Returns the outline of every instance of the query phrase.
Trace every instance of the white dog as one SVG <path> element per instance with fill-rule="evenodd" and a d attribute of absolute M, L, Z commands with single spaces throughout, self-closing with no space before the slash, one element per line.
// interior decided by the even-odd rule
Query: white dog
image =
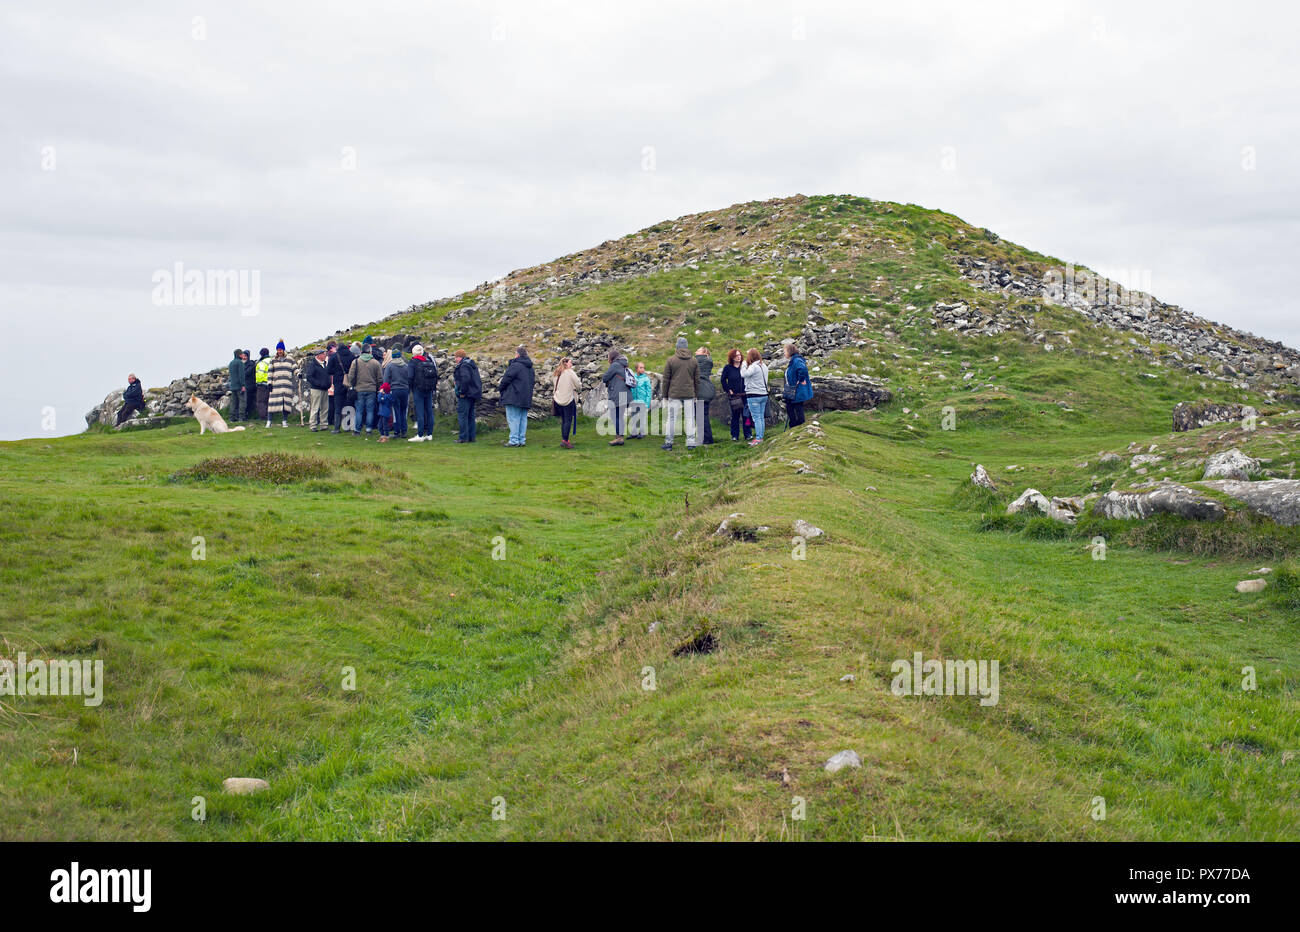
<path fill-rule="evenodd" d="M 201 428 L 201 435 L 208 430 L 219 433 L 245 430 L 245 426 L 229 427 L 218 411 L 192 394 L 186 405 L 193 413 Z"/>

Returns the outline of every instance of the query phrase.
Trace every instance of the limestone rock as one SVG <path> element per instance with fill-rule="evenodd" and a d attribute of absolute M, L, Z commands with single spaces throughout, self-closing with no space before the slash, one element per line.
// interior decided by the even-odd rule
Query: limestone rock
<path fill-rule="evenodd" d="M 829 773 L 834 773 L 846 767 L 855 769 L 861 767 L 861 761 L 858 755 L 852 750 L 844 750 L 837 753 L 827 760 L 824 766 L 825 771 Z"/>
<path fill-rule="evenodd" d="M 982 464 L 978 464 L 971 475 L 970 480 L 973 484 L 987 489 L 996 492 L 997 488 L 985 468 Z"/>
<path fill-rule="evenodd" d="M 1260 472 L 1261 466 L 1260 461 L 1249 456 L 1234 448 L 1227 451 L 1211 455 L 1207 460 L 1203 480 L 1222 479 L 1248 480 L 1251 476 Z"/>
<path fill-rule="evenodd" d="M 1239 581 L 1236 585 L 1236 591 L 1240 593 L 1256 593 L 1261 592 L 1266 588 L 1267 584 L 1266 580 L 1262 578 Z"/>
<path fill-rule="evenodd" d="M 1300 479 L 1270 479 L 1255 482 L 1235 480 L 1216 480 L 1203 483 L 1205 487 L 1222 492 L 1243 503 L 1252 511 L 1269 518 L 1281 525 L 1291 526 L 1300 524 Z"/>
<path fill-rule="evenodd" d="M 810 539 L 818 537 L 824 534 L 823 530 L 801 519 L 797 519 L 794 523 L 793 528 L 795 534 L 806 539 Z"/>
<path fill-rule="evenodd" d="M 1031 506 L 1048 517 L 1064 523 L 1074 523 L 1076 519 L 1075 512 L 1061 505 L 1066 500 L 1060 499 L 1049 499 L 1036 489 L 1028 488 L 1017 499 L 1008 505 L 1006 513 L 1010 515 L 1017 514 Z"/>
<path fill-rule="evenodd" d="M 1093 513 L 1102 517 L 1120 519 L 1145 519 L 1156 513 L 1170 513 L 1197 520 L 1221 520 L 1227 512 L 1221 504 L 1184 486 L 1171 482 L 1166 482 L 1152 490 L 1141 492 L 1108 491 L 1094 504 Z"/>
<path fill-rule="evenodd" d="M 234 795 L 248 795 L 269 789 L 269 783 L 265 780 L 259 778 L 241 777 L 230 777 L 223 781 L 223 788 L 226 793 Z"/>

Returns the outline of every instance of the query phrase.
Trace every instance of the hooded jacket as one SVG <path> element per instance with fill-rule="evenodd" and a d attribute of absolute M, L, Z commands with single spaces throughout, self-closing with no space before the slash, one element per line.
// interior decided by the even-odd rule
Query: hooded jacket
<path fill-rule="evenodd" d="M 241 354 L 236 352 L 228 366 L 229 382 L 230 391 L 238 393 L 245 385 L 245 375 L 244 362 Z"/>
<path fill-rule="evenodd" d="M 403 357 L 394 356 L 390 362 L 383 366 L 383 379 L 390 384 L 393 391 L 410 391 L 412 371 Z"/>
<path fill-rule="evenodd" d="M 436 392 L 439 375 L 436 363 L 427 353 L 412 357 L 407 365 L 410 373 L 410 385 L 414 391 Z"/>
<path fill-rule="evenodd" d="M 535 381 L 535 375 L 532 360 L 524 353 L 513 358 L 508 365 L 499 384 L 501 405 L 527 408 L 531 407 Z"/>
<path fill-rule="evenodd" d="M 468 400 L 477 401 L 482 397 L 482 384 L 477 365 L 472 359 L 465 357 L 455 367 L 453 373 L 456 397 Z"/>
<path fill-rule="evenodd" d="M 694 357 L 697 364 L 699 376 L 698 389 L 700 399 L 707 401 L 711 400 L 716 396 L 717 392 L 711 381 L 711 374 L 713 362 L 710 356 L 701 354 Z"/>
<path fill-rule="evenodd" d="M 784 373 L 786 387 L 793 390 L 792 402 L 803 403 L 811 399 L 814 393 L 811 384 L 809 371 L 805 359 L 798 353 L 790 357 Z"/>
<path fill-rule="evenodd" d="M 143 405 L 144 400 L 141 382 L 138 380 L 129 383 L 123 395 L 123 402 L 127 404 Z"/>
<path fill-rule="evenodd" d="M 382 382 L 382 365 L 366 350 L 352 363 L 344 384 L 358 392 L 377 392 Z"/>
<path fill-rule="evenodd" d="M 697 385 L 699 378 L 699 368 L 688 349 L 679 348 L 668 359 L 664 370 L 660 388 L 661 397 L 667 399 L 692 399 L 697 397 Z"/>
<path fill-rule="evenodd" d="M 625 374 L 629 368 L 626 357 L 620 356 L 613 361 L 602 376 L 601 380 L 607 387 L 609 398 L 617 404 L 622 396 L 630 393 L 630 389 L 626 382 Z"/>

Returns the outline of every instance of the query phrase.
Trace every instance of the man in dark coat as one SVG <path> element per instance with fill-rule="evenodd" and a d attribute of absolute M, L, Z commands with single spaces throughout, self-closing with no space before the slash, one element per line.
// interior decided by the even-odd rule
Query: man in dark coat
<path fill-rule="evenodd" d="M 256 380 L 256 365 L 251 356 L 251 350 L 246 349 L 242 351 L 244 367 L 245 408 L 242 419 L 246 421 L 251 420 L 255 406 L 257 389 Z"/>
<path fill-rule="evenodd" d="M 128 385 L 123 396 L 123 404 L 116 417 L 116 425 L 120 425 L 135 413 L 144 413 L 144 402 L 142 386 L 135 374 L 128 374 Z"/>
<path fill-rule="evenodd" d="M 236 347 L 233 352 L 233 357 L 228 366 L 229 382 L 229 389 L 231 397 L 228 413 L 231 423 L 240 420 L 245 387 L 244 366 L 242 351 Z"/>
<path fill-rule="evenodd" d="M 455 354 L 456 363 L 453 373 L 457 405 L 459 432 L 456 443 L 471 443 L 476 441 L 476 406 L 482 395 L 482 383 L 476 362 L 468 357 L 463 349 L 458 349 Z"/>
<path fill-rule="evenodd" d="M 501 403 L 505 409 L 511 437 L 504 445 L 511 447 L 523 447 L 526 443 L 527 414 L 532 402 L 535 380 L 533 364 L 527 353 L 525 346 L 517 346 L 517 355 L 509 362 L 499 385 Z"/>
<path fill-rule="evenodd" d="M 705 347 L 701 347 L 696 350 L 695 358 L 699 372 L 697 388 L 699 401 L 703 404 L 697 404 L 696 408 L 703 421 L 703 444 L 708 445 L 713 443 L 711 420 L 709 409 L 711 404 L 717 393 L 716 389 L 711 381 L 711 373 L 713 364 L 709 350 Z"/>
<path fill-rule="evenodd" d="M 343 408 L 352 406 L 349 399 L 349 389 L 345 386 L 344 381 L 355 357 L 350 347 L 345 344 L 339 344 L 334 354 L 330 357 L 327 367 L 333 385 L 333 406 L 331 410 L 332 433 L 340 433 L 342 422 Z"/>
<path fill-rule="evenodd" d="M 613 440 L 608 442 L 613 446 L 624 446 L 624 425 L 632 388 L 627 384 L 628 360 L 616 349 L 611 349 L 608 356 L 609 366 L 600 379 L 607 386 L 609 412 L 615 435 Z"/>

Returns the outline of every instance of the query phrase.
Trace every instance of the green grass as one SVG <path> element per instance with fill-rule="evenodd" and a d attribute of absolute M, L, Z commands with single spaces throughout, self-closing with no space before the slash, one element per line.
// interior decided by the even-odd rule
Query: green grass
<path fill-rule="evenodd" d="M 782 436 L 756 451 L 724 443 L 692 455 L 662 455 L 649 440 L 613 452 L 584 424 L 577 451 L 558 450 L 552 424 L 533 425 L 526 450 L 503 450 L 491 432 L 475 447 L 370 443 L 289 429 L 200 438 L 191 426 L 3 447 L 5 641 L 10 650 L 103 657 L 108 678 L 103 706 L 85 709 L 77 699 L 6 699 L 0 727 L 0 833 L 6 838 L 354 839 L 465 838 L 912 838 L 1295 838 L 1298 670 L 1293 567 L 1279 570 L 1277 591 L 1242 597 L 1231 588 L 1255 563 L 1113 544 L 1102 562 L 1072 533 L 983 533 L 978 515 L 1001 500 L 958 492 L 972 460 L 1044 471 L 1120 439 L 1064 435 L 1046 441 L 1003 426 L 896 437 L 897 404 L 885 412 L 826 416 L 826 437 Z M 1002 697 L 992 708 L 963 697 L 896 697 L 888 691 L 893 659 L 928 657 L 999 659 Z M 218 451 L 225 457 L 266 454 L 331 464 L 286 482 L 254 477 L 174 478 Z M 224 797 L 219 782 L 231 775 L 264 776 L 273 788 L 259 797 Z M 739 510 L 743 527 L 771 527 L 751 540 L 712 535 L 722 517 Z M 799 517 L 827 530 L 793 560 L 790 526 Z M 843 747 L 862 755 L 863 769 L 826 776 L 820 764 Z M 707 633 L 716 641 L 712 653 L 679 649 Z M 207 822 L 190 819 L 193 796 L 206 797 Z M 1240 689 L 1244 666 L 1257 669 L 1257 690 Z M 1090 818 L 1093 796 L 1106 798 L 1107 820 Z M 806 799 L 807 820 L 790 819 L 794 796 Z M 342 689 L 344 666 L 356 669 L 356 691 Z M 206 559 L 191 559 L 201 535 Z"/>
<path fill-rule="evenodd" d="M 1029 485 L 1053 496 L 1098 493 L 1159 479 L 1198 480 L 1207 451 L 1238 445 L 1276 475 L 1295 476 L 1298 421 L 1277 404 L 1176 367 L 1165 348 L 1087 324 L 1079 315 L 973 289 L 951 261 L 960 254 L 1034 271 L 1056 262 L 937 211 L 843 196 L 738 205 L 673 221 L 510 276 L 512 285 L 613 267 L 670 243 L 673 268 L 596 287 L 531 291 L 458 318 L 482 293 L 426 304 L 348 333 L 416 333 L 429 344 L 495 353 L 523 339 L 541 361 L 575 331 L 608 332 L 657 370 L 679 332 L 720 352 L 799 334 L 806 320 L 855 321 L 856 344 L 810 362 L 815 374 L 858 373 L 885 381 L 895 398 L 876 412 L 840 412 L 753 449 L 728 443 L 665 455 L 651 439 L 611 450 L 584 419 L 575 451 L 559 450 L 554 422 L 532 424 L 527 449 L 505 450 L 492 430 L 474 448 L 452 445 L 441 417 L 436 443 L 384 445 L 293 428 L 201 436 L 190 420 L 147 431 L 0 444 L 1 653 L 103 659 L 105 701 L 0 696 L 0 839 L 1295 839 L 1299 837 L 1300 532 L 1236 513 L 1222 522 L 1080 520 L 1074 527 L 1004 510 Z M 999 661 L 1001 698 L 893 696 L 891 664 L 919 652 L 927 659 Z M 1042 343 L 1016 331 L 976 338 L 932 329 L 929 306 L 953 300 L 1033 318 Z M 1226 425 L 1169 435 L 1172 405 L 1201 397 L 1255 404 L 1261 430 Z M 225 776 L 265 777 L 271 790 L 244 798 L 221 793 Z M 1265 561 L 1275 569 L 1263 594 L 1234 592 Z M 828 776 L 822 763 L 849 747 L 864 767 Z M 827 531 L 799 548 L 791 538 L 798 518 Z M 967 479 L 978 461 L 1000 490 L 973 489 Z M 1156 445 L 1161 461 L 1134 468 L 1131 456 Z M 806 278 L 808 301 L 791 300 L 791 277 Z"/>

